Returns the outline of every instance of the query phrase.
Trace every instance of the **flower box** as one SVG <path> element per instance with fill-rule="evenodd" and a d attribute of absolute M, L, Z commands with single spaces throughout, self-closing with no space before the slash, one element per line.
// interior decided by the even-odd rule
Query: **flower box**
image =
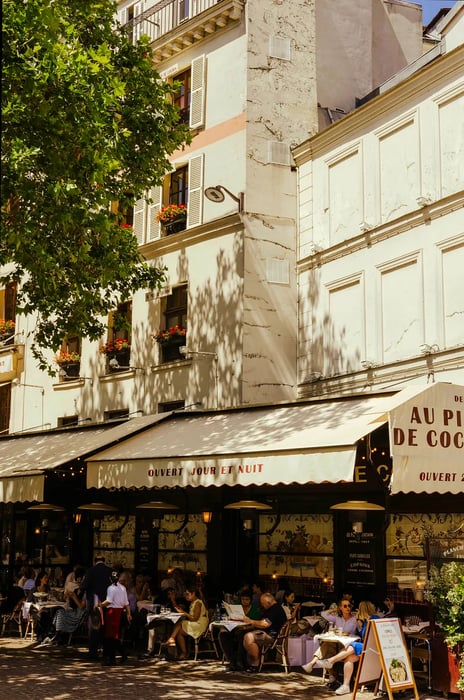
<path fill-rule="evenodd" d="M 186 329 L 177 325 L 166 330 L 162 330 L 154 334 L 153 337 L 156 342 L 162 345 L 173 345 L 177 344 L 181 345 L 185 344 L 186 336 Z"/>

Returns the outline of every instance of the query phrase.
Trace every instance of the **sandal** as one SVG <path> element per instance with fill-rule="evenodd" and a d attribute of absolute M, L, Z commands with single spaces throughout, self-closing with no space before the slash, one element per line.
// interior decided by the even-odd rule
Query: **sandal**
<path fill-rule="evenodd" d="M 176 643 L 174 639 L 169 639 L 166 641 L 166 645 L 170 647 L 175 647 L 176 645 Z"/>

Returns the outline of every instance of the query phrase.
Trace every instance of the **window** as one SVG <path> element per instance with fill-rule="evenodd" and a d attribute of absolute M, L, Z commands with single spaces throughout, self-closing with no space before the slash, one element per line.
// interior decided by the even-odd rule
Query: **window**
<path fill-rule="evenodd" d="M 189 69 L 175 76 L 174 80 L 178 85 L 178 89 L 174 96 L 173 101 L 178 108 L 180 113 L 180 121 L 185 124 L 189 124 L 190 118 L 191 85 L 191 70 Z"/>
<path fill-rule="evenodd" d="M 0 386 L 0 434 L 7 434 L 9 431 L 10 409 L 11 397 L 11 383 L 6 383 L 2 386 Z"/>
<path fill-rule="evenodd" d="M 164 328 L 167 330 L 176 326 L 185 329 L 187 328 L 188 289 L 186 284 L 173 289 L 172 294 L 165 298 L 164 323 Z M 175 335 L 167 342 L 160 344 L 162 362 L 168 362 L 183 359 L 183 355 L 179 352 L 181 347 L 186 345 L 186 335 Z"/>
<path fill-rule="evenodd" d="M 107 358 L 107 371 L 112 373 L 127 370 L 130 365 L 131 343 L 132 302 L 128 301 L 118 305 L 117 309 L 109 314 L 108 331 L 108 341 L 103 347 L 103 351 Z"/>
<path fill-rule="evenodd" d="M 77 426 L 79 421 L 78 420 L 78 415 L 73 415 L 75 416 L 58 417 L 57 424 L 58 428 L 65 427 Z"/>
<path fill-rule="evenodd" d="M 129 409 L 117 409 L 104 412 L 104 420 L 107 421 L 112 420 L 125 419 L 129 417 Z"/>
<path fill-rule="evenodd" d="M 163 402 L 158 404 L 158 413 L 171 412 L 177 410 L 183 410 L 185 403 L 184 399 L 179 401 Z"/>
<path fill-rule="evenodd" d="M 0 290 L 0 318 L 9 323 L 3 324 L 3 329 L 0 333 L 0 340 L 3 345 L 13 345 L 15 333 L 16 301 L 16 294 L 17 288 L 16 283 L 10 283 Z"/>
<path fill-rule="evenodd" d="M 203 220 L 203 188 L 204 154 L 202 153 L 189 159 L 188 163 L 180 165 L 170 173 L 166 175 L 164 185 L 150 188 L 147 196 L 136 201 L 134 206 L 133 217 L 133 228 L 139 245 L 143 245 L 166 235 L 202 224 Z M 157 218 L 160 209 L 169 204 L 180 204 L 187 205 L 187 218 L 177 222 L 178 226 L 170 228 L 160 224 Z"/>
<path fill-rule="evenodd" d="M 78 336 L 69 336 L 63 340 L 60 353 L 59 354 L 60 361 L 59 362 L 59 375 L 60 381 L 65 382 L 78 378 L 80 375 L 81 349 L 81 338 Z"/>

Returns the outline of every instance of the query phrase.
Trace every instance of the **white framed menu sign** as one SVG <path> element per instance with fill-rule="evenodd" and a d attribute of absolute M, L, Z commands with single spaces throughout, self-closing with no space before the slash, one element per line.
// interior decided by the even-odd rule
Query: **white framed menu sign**
<path fill-rule="evenodd" d="M 393 700 L 393 692 L 413 688 L 415 699 L 420 700 L 414 677 L 406 643 L 401 625 L 401 621 L 397 618 L 369 619 L 363 647 L 358 666 L 353 694 L 355 698 L 358 687 L 371 682 L 376 682 L 376 692 L 382 676 L 389 698 Z"/>

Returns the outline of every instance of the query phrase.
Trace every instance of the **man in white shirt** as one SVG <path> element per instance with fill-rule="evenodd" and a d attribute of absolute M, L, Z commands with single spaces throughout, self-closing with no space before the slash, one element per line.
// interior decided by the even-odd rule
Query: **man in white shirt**
<path fill-rule="evenodd" d="M 125 661 L 127 657 L 122 647 L 121 640 L 121 623 L 123 610 L 126 610 L 127 620 L 129 624 L 131 620 L 131 613 L 126 588 L 119 581 L 119 573 L 116 571 L 111 571 L 111 583 L 107 590 L 106 599 L 99 605 L 105 612 L 104 626 L 103 659 L 104 665 L 115 665 L 117 651 L 121 657 L 121 662 Z"/>

